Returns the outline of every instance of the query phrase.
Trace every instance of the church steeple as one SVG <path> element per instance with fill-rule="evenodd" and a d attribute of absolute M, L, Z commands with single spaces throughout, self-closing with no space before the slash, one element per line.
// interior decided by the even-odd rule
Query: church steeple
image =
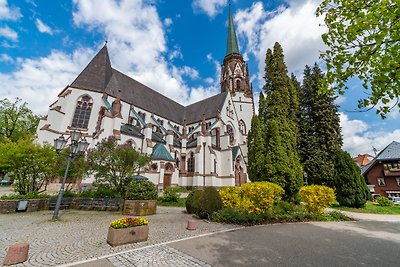
<path fill-rule="evenodd" d="M 234 53 L 239 54 L 239 50 L 237 40 L 234 26 L 233 21 L 231 9 L 229 3 L 229 13 L 228 32 L 227 45 L 226 56 L 227 56 Z"/>
<path fill-rule="evenodd" d="M 239 52 L 238 44 L 234 27 L 232 13 L 231 9 L 229 4 L 229 18 L 228 27 L 227 50 L 224 59 L 221 71 L 221 77 L 220 82 L 221 88 L 221 92 L 229 91 L 233 96 L 237 93 L 244 93 L 244 97 L 248 97 L 252 98 L 252 91 L 250 83 L 248 71 L 248 67 L 242 56 Z"/>

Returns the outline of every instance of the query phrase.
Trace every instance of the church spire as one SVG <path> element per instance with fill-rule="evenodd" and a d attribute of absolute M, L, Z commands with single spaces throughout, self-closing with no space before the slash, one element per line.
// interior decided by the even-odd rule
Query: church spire
<path fill-rule="evenodd" d="M 230 6 L 230 2 L 229 4 L 229 19 L 228 30 L 227 47 L 226 56 L 231 54 L 235 53 L 239 54 L 239 50 L 237 40 L 233 22 L 232 14 Z"/>

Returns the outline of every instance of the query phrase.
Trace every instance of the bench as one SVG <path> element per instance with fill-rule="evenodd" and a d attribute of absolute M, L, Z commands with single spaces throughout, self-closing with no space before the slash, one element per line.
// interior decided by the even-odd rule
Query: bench
<path fill-rule="evenodd" d="M 69 197 L 65 197 L 67 198 L 62 198 L 61 204 L 60 205 L 60 209 L 64 208 L 65 209 L 69 208 L 71 205 L 73 198 Z M 57 202 L 57 198 L 50 198 L 49 201 L 49 209 L 51 210 L 55 209 L 56 204 Z"/>

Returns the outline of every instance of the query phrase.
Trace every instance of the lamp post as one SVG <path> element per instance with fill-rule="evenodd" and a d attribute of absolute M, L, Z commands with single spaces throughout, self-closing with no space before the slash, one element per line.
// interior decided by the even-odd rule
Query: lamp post
<path fill-rule="evenodd" d="M 59 191 L 57 200 L 52 220 L 58 220 L 58 216 L 61 203 L 64 191 L 64 188 L 70 165 L 72 160 L 77 153 L 83 153 L 87 148 L 90 144 L 84 138 L 80 141 L 82 133 L 79 131 L 73 131 L 68 139 L 65 139 L 63 135 L 55 139 L 54 140 L 54 147 L 58 153 L 65 147 L 69 138 L 71 141 L 69 148 L 69 152 L 68 157 L 67 164 L 61 186 Z"/>

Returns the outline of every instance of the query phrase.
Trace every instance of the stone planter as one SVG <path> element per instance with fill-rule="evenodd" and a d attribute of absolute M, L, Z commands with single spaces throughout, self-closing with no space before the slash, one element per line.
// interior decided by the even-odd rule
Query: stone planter
<path fill-rule="evenodd" d="M 122 214 L 127 215 L 136 215 L 134 216 L 142 215 L 140 216 L 151 215 L 156 214 L 156 200 L 125 200 Z"/>
<path fill-rule="evenodd" d="M 107 238 L 107 243 L 114 247 L 115 246 L 131 243 L 146 241 L 148 238 L 149 229 L 148 225 L 144 225 L 142 226 L 131 227 L 127 228 L 115 229 L 111 227 L 109 228 Z"/>

